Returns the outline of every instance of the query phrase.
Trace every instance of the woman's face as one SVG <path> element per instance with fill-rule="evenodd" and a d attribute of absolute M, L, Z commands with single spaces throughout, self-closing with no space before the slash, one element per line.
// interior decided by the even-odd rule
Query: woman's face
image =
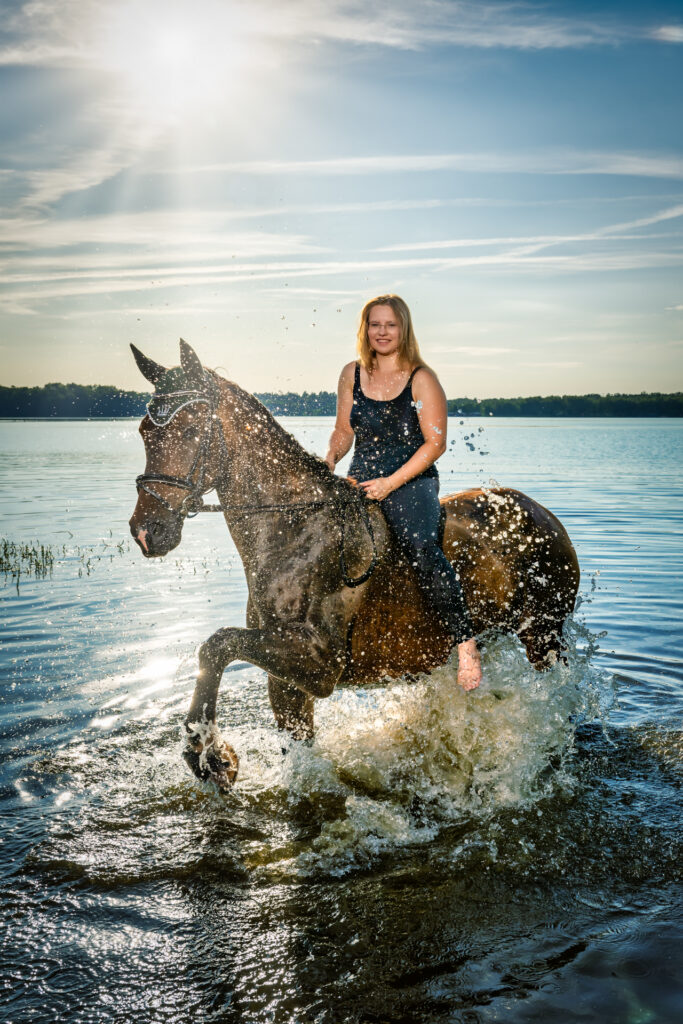
<path fill-rule="evenodd" d="M 368 338 L 371 349 L 378 354 L 388 355 L 398 351 L 401 339 L 401 322 L 390 305 L 376 305 L 370 308 L 368 319 Z"/>

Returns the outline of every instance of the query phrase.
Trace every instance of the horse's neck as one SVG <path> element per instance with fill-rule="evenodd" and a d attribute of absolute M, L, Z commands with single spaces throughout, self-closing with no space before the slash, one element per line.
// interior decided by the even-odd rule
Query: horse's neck
<path fill-rule="evenodd" d="M 226 444 L 229 469 L 221 498 L 222 503 L 289 504 L 293 502 L 312 501 L 324 498 L 333 487 L 334 478 L 331 473 L 328 480 L 317 459 L 304 451 L 295 438 L 288 434 L 256 399 L 235 385 L 223 383 L 221 401 L 219 409 Z"/>

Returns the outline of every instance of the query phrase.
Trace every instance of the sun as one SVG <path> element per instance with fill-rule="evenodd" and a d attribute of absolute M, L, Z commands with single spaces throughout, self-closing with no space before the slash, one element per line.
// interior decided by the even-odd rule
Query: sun
<path fill-rule="evenodd" d="M 224 103 L 244 87 L 249 64 L 253 59 L 253 49 L 248 42 L 244 24 L 238 24 L 227 4 L 203 3 L 199 6 L 171 0 L 129 0 L 108 5 L 95 29 L 93 43 L 95 59 L 101 70 L 111 74 L 128 107 L 143 120 L 161 127 Z"/>

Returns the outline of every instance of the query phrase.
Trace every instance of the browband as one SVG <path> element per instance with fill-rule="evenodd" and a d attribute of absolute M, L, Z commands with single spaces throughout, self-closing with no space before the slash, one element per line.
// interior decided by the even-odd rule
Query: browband
<path fill-rule="evenodd" d="M 211 406 L 211 400 L 205 393 L 195 390 L 182 390 L 172 392 L 153 394 L 146 407 L 149 418 L 157 426 L 166 426 L 180 410 L 191 404 L 203 403 Z"/>

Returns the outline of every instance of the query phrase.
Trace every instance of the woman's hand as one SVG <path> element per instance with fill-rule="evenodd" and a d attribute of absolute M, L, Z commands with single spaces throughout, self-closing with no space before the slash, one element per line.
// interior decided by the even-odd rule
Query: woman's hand
<path fill-rule="evenodd" d="M 364 490 L 367 497 L 373 500 L 381 501 L 396 488 L 392 484 L 390 478 L 380 477 L 367 481 L 362 482 L 358 485 Z"/>

